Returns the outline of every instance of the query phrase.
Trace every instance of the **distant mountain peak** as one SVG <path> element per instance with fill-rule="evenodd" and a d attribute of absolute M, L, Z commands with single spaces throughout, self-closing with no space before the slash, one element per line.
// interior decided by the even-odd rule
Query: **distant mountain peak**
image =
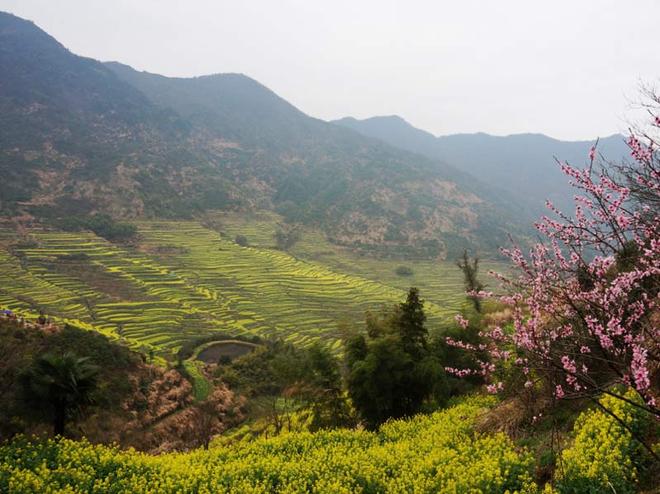
<path fill-rule="evenodd" d="M 379 121 L 396 123 L 400 123 L 410 125 L 410 123 L 400 116 L 395 114 L 390 115 L 379 115 L 368 118 L 364 120 L 371 121 Z"/>
<path fill-rule="evenodd" d="M 381 140 L 390 145 L 437 160 L 443 161 L 509 194 L 528 208 L 532 212 L 537 213 L 542 210 L 545 199 L 551 199 L 564 209 L 572 207 L 572 194 L 568 188 L 566 179 L 559 170 L 554 157 L 579 165 L 585 162 L 590 147 L 596 141 L 561 141 L 539 133 L 523 133 L 504 136 L 496 136 L 481 132 L 456 134 L 436 137 L 426 131 L 416 128 L 398 116 L 361 119 L 341 119 L 334 121 L 335 124 L 347 127 L 364 135 Z M 618 160 L 629 154 L 622 135 L 615 134 L 599 139 L 599 152 L 613 160 Z"/>
<path fill-rule="evenodd" d="M 376 123 L 386 125 L 415 128 L 410 123 L 401 116 L 393 114 L 394 115 L 385 115 L 369 117 L 365 119 L 360 119 L 350 116 L 345 117 L 330 122 L 333 123 L 343 125 L 341 124 L 358 123 L 356 124 L 365 123 Z"/>

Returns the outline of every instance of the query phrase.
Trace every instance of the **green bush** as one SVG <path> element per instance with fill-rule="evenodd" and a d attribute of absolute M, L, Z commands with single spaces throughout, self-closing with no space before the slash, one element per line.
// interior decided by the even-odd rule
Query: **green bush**
<path fill-rule="evenodd" d="M 395 274 L 399 276 L 411 276 L 413 275 L 413 271 L 410 267 L 401 265 L 403 266 L 398 266 L 395 270 Z"/>
<path fill-rule="evenodd" d="M 117 221 L 108 215 L 104 214 L 96 214 L 96 215 L 85 217 L 70 217 L 56 222 L 56 225 L 66 231 L 72 231 L 89 230 L 93 232 L 97 235 L 111 241 L 123 241 L 128 240 L 135 236 L 137 232 L 137 228 L 131 224 Z"/>
<path fill-rule="evenodd" d="M 286 225 L 281 227 L 275 232 L 274 237 L 276 243 L 277 249 L 285 251 L 292 247 L 300 240 L 301 236 L 301 232 L 299 227 L 295 226 Z"/>
<path fill-rule="evenodd" d="M 235 236 L 234 242 L 239 245 L 244 247 L 248 246 L 248 240 L 246 236 L 240 234 Z"/>

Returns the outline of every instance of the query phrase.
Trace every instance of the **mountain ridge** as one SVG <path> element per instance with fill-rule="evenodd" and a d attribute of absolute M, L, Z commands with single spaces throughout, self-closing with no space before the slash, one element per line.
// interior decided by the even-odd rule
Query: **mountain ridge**
<path fill-rule="evenodd" d="M 545 211 L 544 206 L 545 200 L 549 199 L 563 209 L 572 209 L 572 193 L 566 179 L 555 162 L 555 158 L 579 165 L 586 162 L 589 149 L 597 141 L 564 141 L 539 133 L 527 133 L 496 136 L 482 132 L 454 134 L 439 136 L 415 127 L 399 115 L 359 119 L 348 117 L 332 121 L 337 125 L 350 128 L 367 136 L 379 139 L 391 145 L 435 159 L 447 161 L 460 170 L 470 173 L 510 195 L 512 199 L 531 209 L 530 213 L 536 215 Z M 629 151 L 622 135 L 615 134 L 599 139 L 599 151 L 615 161 L 627 156 Z"/>
<path fill-rule="evenodd" d="M 105 212 L 117 217 L 191 217 L 212 209 L 235 210 L 273 209 L 289 221 L 321 228 L 334 242 L 354 246 L 406 246 L 426 255 L 443 255 L 470 246 L 492 249 L 519 226 L 507 202 L 471 176 L 444 163 L 405 151 L 305 114 L 260 83 L 242 74 L 219 74 L 189 78 L 173 78 L 137 71 L 118 63 L 103 63 L 73 54 L 32 23 L 8 14 L 0 14 L 0 68 L 5 75 L 0 86 L 0 131 L 0 172 L 9 183 L 0 192 L 2 216 L 45 219 Z"/>

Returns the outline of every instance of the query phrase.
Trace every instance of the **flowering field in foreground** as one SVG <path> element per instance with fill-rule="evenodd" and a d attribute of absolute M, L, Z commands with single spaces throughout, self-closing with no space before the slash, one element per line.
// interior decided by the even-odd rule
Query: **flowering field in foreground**
<path fill-rule="evenodd" d="M 495 403 L 495 397 L 467 397 L 457 405 L 430 415 L 420 415 L 409 420 L 390 421 L 377 433 L 355 430 L 287 433 L 273 438 L 262 438 L 204 450 L 155 456 L 104 446 L 67 440 L 35 442 L 22 438 L 0 447 L 0 492 L 21 493 L 293 493 L 304 492 L 329 493 L 556 493 L 609 492 L 634 493 L 640 486 L 638 481 L 652 472 L 653 465 L 638 443 L 608 415 L 597 409 L 584 411 L 576 422 L 574 431 L 559 458 L 553 488 L 536 486 L 532 478 L 534 460 L 527 451 L 517 448 L 505 434 L 478 434 L 473 429 L 474 419 Z M 605 398 L 600 401 L 637 433 L 644 434 L 649 419 L 631 405 Z"/>
<path fill-rule="evenodd" d="M 215 492 L 258 493 L 279 492 L 489 492 L 536 492 L 536 487 L 531 480 L 532 458 L 526 453 L 516 451 L 512 442 L 503 434 L 477 435 L 472 428 L 473 419 L 492 402 L 482 398 L 471 398 L 458 405 L 428 416 L 419 416 L 410 420 L 389 422 L 379 433 L 360 431 L 324 431 L 317 433 L 295 433 L 204 451 L 156 456 L 66 440 L 37 443 L 20 440 L 0 448 L 0 492 L 28 493 L 39 492 L 101 492 L 106 493 Z"/>
<path fill-rule="evenodd" d="M 613 417 L 598 409 L 584 411 L 577 420 L 574 429 L 574 443 L 562 452 L 560 460 L 560 468 L 556 476 L 556 482 L 561 492 L 600 492 L 607 487 L 618 494 L 636 493 L 640 472 L 639 466 L 652 467 L 651 460 L 638 442 L 634 440 L 630 431 L 621 427 Z M 643 438 L 650 424 L 650 415 L 620 400 L 605 396 L 600 400 L 601 404 L 615 415 L 637 434 Z M 637 394 L 630 390 L 625 397 L 633 402 L 641 402 Z"/>

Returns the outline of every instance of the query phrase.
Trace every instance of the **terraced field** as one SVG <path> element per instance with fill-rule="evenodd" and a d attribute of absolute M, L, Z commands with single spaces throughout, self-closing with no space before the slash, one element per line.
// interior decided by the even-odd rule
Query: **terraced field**
<path fill-rule="evenodd" d="M 350 249 L 342 248 L 330 243 L 320 231 L 306 231 L 301 234 L 300 240 L 289 250 L 295 257 L 323 265 L 333 270 L 369 279 L 404 291 L 411 286 L 417 286 L 425 299 L 443 308 L 445 313 L 455 313 L 464 301 L 462 285 L 462 274 L 452 258 L 441 262 L 434 260 L 403 260 L 383 259 L 357 254 Z M 209 216 L 209 223 L 227 239 L 233 239 L 238 235 L 245 236 L 249 244 L 256 247 L 273 249 L 275 245 L 274 234 L 281 219 L 273 212 L 261 212 L 250 215 L 234 213 L 217 213 Z M 501 261 L 481 260 L 480 271 L 483 281 L 489 283 L 488 271 L 506 272 L 507 264 Z M 394 272 L 400 264 L 412 268 L 412 276 L 399 276 Z"/>
<path fill-rule="evenodd" d="M 339 322 L 362 321 L 364 311 L 403 300 L 406 286 L 418 283 L 428 301 L 429 325 L 435 325 L 455 312 L 461 304 L 460 272 L 452 265 L 442 267 L 452 277 L 433 279 L 435 274 L 418 266 L 414 277 L 402 279 L 393 274 L 393 264 L 387 261 L 355 260 L 332 252 L 324 239 L 315 239 L 313 234 L 304 237 L 291 254 L 272 249 L 272 218 L 267 218 L 267 223 L 256 221 L 241 225 L 252 245 L 243 248 L 233 242 L 232 231 L 221 233 L 193 221 L 164 221 L 138 222 L 140 245 L 131 247 L 114 245 L 92 234 L 34 230 L 18 243 L 13 232 L 0 229 L 0 306 L 35 315 L 41 310 L 48 314 L 125 340 L 131 345 L 153 350 L 158 356 L 170 358 L 186 340 L 216 332 L 282 338 L 300 346 L 321 339 L 332 342 L 333 347 L 339 349 Z"/>

